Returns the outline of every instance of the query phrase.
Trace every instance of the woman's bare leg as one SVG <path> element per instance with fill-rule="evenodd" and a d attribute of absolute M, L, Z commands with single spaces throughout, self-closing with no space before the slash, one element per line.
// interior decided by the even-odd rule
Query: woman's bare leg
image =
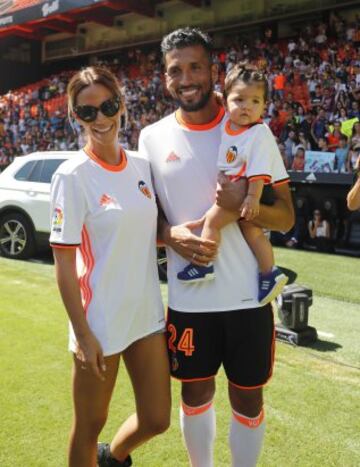
<path fill-rule="evenodd" d="M 73 377 L 73 386 L 74 418 L 70 436 L 69 457 L 69 467 L 96 467 L 97 463 L 97 442 L 98 436 L 104 425 L 107 418 L 109 405 L 118 372 L 120 353 L 109 357 L 105 357 L 106 369 L 104 382 L 95 376 L 91 369 L 83 369 L 83 363 L 74 356 Z"/>
<path fill-rule="evenodd" d="M 134 390 L 136 405 L 136 413 L 130 416 L 119 429 L 110 446 L 111 455 L 120 461 L 124 460 L 135 448 L 154 436 L 163 432 L 169 427 L 171 402 L 169 367 L 165 333 L 156 333 L 135 342 L 122 353 Z"/>

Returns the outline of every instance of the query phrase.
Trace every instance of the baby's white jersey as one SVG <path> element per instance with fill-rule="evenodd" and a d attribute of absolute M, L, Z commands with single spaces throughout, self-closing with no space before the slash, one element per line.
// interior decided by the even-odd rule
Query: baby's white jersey
<path fill-rule="evenodd" d="M 117 166 L 111 166 L 98 159 L 89 151 L 81 150 L 58 168 L 52 179 L 51 192 L 51 212 L 52 216 L 50 242 L 53 248 L 77 248 L 77 270 L 84 309 L 90 327 L 101 344 L 105 356 L 118 353 L 125 349 L 133 342 L 145 336 L 164 328 L 164 316 L 159 285 L 156 258 L 156 243 L 157 209 L 151 181 L 149 162 L 137 153 L 128 151 L 123 154 L 121 163 Z M 70 323 L 70 351 L 76 351 L 76 339 Z"/>
<path fill-rule="evenodd" d="M 227 175 L 237 177 L 246 176 L 251 181 L 262 179 L 266 185 L 271 182 L 272 162 L 274 158 L 278 157 L 279 150 L 278 150 L 275 139 L 270 129 L 266 124 L 259 122 L 249 126 L 245 126 L 238 130 L 231 129 L 231 122 L 229 118 L 226 118 L 222 126 L 222 135 L 218 158 L 218 169 Z"/>
<path fill-rule="evenodd" d="M 221 135 L 221 122 L 224 116 L 224 111 L 222 108 L 213 122 L 206 125 L 186 125 L 178 120 L 177 113 L 173 113 L 156 123 L 145 128 L 140 134 L 139 151 L 146 155 L 150 161 L 155 190 L 170 225 L 177 225 L 193 220 L 200 219 L 215 201 L 217 177 L 218 172 L 217 161 Z M 257 262 L 241 233 L 238 225 L 234 222 L 222 229 L 219 251 L 215 264 L 216 274 L 215 280 L 193 284 L 184 284 L 175 276 L 189 263 L 170 248 L 167 248 L 168 264 L 169 306 L 175 310 L 189 312 L 224 311 L 256 307 L 259 305 L 257 299 Z M 274 180 L 284 180 L 288 178 L 279 154 L 270 171 Z"/>

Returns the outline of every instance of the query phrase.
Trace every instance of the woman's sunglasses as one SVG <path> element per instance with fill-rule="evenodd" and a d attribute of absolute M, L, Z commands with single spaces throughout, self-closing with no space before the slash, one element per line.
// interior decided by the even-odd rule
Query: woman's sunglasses
<path fill-rule="evenodd" d="M 77 117 L 84 121 L 88 123 L 95 121 L 99 110 L 101 111 L 101 113 L 107 117 L 113 117 L 120 110 L 121 100 L 118 96 L 107 100 L 101 103 L 99 107 L 88 105 L 79 105 L 75 106 L 73 110 Z"/>

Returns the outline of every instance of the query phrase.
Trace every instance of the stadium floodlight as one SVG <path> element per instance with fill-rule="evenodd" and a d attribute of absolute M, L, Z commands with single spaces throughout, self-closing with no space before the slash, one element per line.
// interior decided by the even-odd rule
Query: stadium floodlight
<path fill-rule="evenodd" d="M 280 322 L 275 328 L 276 339 L 296 345 L 306 345 L 317 341 L 317 332 L 315 328 L 308 325 L 309 313 L 309 309 L 312 304 L 312 290 L 294 283 L 285 287 L 281 295 L 276 300 Z"/>

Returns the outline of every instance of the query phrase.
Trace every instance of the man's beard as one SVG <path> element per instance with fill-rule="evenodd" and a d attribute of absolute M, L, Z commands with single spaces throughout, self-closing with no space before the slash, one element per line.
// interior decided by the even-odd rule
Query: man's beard
<path fill-rule="evenodd" d="M 175 98 L 176 102 L 182 110 L 186 111 L 187 112 L 195 112 L 203 109 L 207 104 L 211 97 L 213 93 L 213 86 L 211 81 L 210 86 L 208 92 L 202 95 L 201 99 L 194 103 L 185 104 L 181 99 Z"/>

